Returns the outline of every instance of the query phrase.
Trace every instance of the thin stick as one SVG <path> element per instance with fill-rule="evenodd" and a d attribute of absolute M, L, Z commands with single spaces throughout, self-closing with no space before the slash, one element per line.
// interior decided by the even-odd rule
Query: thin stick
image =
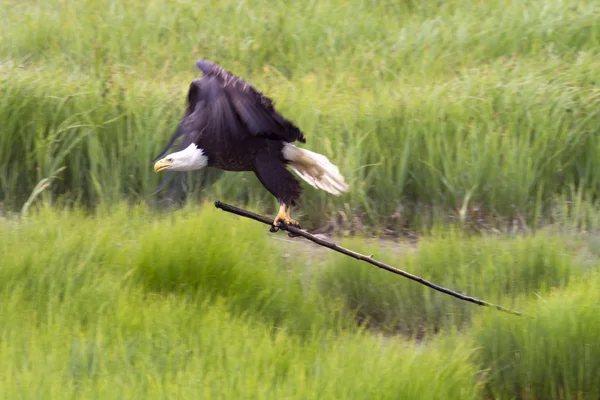
<path fill-rule="evenodd" d="M 295 235 L 301 236 L 315 243 L 354 258 L 374 265 L 380 268 L 399 275 L 417 282 L 433 289 L 457 298 L 466 301 L 482 306 L 488 306 L 514 315 L 523 316 L 521 312 L 514 311 L 482 300 L 459 293 L 432 283 L 422 278 L 383 263 L 372 258 L 372 256 L 366 256 L 339 246 L 333 243 L 319 238 L 303 230 L 282 224 L 278 227 Z M 219 209 L 267 224 L 272 226 L 273 220 L 269 218 L 217 201 L 214 206 Z"/>

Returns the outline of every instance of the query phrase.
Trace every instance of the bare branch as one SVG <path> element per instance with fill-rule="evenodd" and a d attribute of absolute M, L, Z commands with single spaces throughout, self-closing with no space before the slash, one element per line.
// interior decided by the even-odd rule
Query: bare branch
<path fill-rule="evenodd" d="M 290 226 L 281 223 L 278 228 L 288 231 L 294 235 L 301 236 L 313 242 L 330 249 L 362 261 L 366 262 L 393 273 L 415 281 L 421 284 L 456 298 L 482 306 L 491 307 L 501 311 L 515 315 L 522 316 L 521 312 L 514 311 L 476 298 L 459 293 L 432 283 L 422 278 L 373 259 L 372 256 L 366 256 L 339 246 L 333 243 L 319 238 L 303 230 Z M 269 218 L 217 201 L 214 206 L 219 209 L 267 224 L 272 226 L 273 220 Z"/>

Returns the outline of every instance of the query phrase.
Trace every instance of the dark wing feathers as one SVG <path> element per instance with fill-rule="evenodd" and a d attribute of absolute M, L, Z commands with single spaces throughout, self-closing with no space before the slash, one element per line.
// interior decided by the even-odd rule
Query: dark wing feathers
<path fill-rule="evenodd" d="M 263 136 L 271 139 L 275 139 L 283 140 L 287 142 L 293 142 L 297 140 L 304 143 L 305 139 L 300 130 L 290 122 L 285 119 L 271 107 L 266 107 L 256 101 L 245 93 L 227 86 L 225 89 L 237 113 L 244 123 L 251 134 L 257 136 Z"/>
<path fill-rule="evenodd" d="M 236 113 L 243 122 L 251 135 L 289 142 L 299 141 L 305 144 L 306 140 L 299 128 L 276 111 L 271 100 L 245 81 L 219 66 L 206 60 L 199 60 L 196 64 L 206 77 L 214 77 L 218 79 L 229 100 L 233 105 Z"/>
<path fill-rule="evenodd" d="M 248 135 L 289 142 L 299 141 L 305 144 L 306 140 L 299 128 L 276 111 L 271 100 L 242 79 L 227 71 L 218 65 L 205 60 L 200 60 L 195 64 L 204 74 L 204 78 L 192 80 L 187 95 L 187 106 L 181 123 L 160 155 L 155 158 L 153 163 L 165 154 L 178 138 L 185 136 L 178 148 L 182 150 L 205 134 L 214 135 L 215 139 L 227 135 L 240 139 Z"/>
<path fill-rule="evenodd" d="M 214 140 L 218 140 L 228 135 L 235 138 L 242 138 L 247 134 L 244 125 L 236 114 L 219 81 L 213 77 L 206 77 L 202 79 L 197 79 L 193 81 L 190 87 L 190 92 L 197 93 L 190 98 L 196 98 L 196 103 L 188 107 L 193 107 L 192 111 L 182 122 L 182 129 L 187 133 L 185 139 L 182 141 L 181 148 L 186 148 L 189 144 L 198 142 L 201 136 L 206 135 L 212 135 Z"/>

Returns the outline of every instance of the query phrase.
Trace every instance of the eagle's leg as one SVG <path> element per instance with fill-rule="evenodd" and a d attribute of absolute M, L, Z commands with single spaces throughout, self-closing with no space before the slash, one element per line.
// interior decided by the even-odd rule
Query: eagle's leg
<path fill-rule="evenodd" d="M 271 226 L 271 232 L 276 232 L 279 228 L 281 223 L 290 226 L 300 228 L 300 224 L 291 218 L 290 213 L 291 207 L 296 204 L 296 200 L 300 197 L 301 187 L 299 183 L 287 168 L 280 158 L 275 156 L 267 151 L 258 154 L 256 158 L 255 169 L 255 174 L 264 186 L 278 201 L 280 205 L 280 209 Z"/>

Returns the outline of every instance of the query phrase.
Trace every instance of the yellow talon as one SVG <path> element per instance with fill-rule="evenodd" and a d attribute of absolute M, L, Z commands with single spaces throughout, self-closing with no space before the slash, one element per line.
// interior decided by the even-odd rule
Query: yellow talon
<path fill-rule="evenodd" d="M 286 205 L 281 205 L 278 213 L 276 217 L 273 222 L 273 226 L 277 228 L 280 221 L 287 225 L 292 226 L 299 228 L 300 228 L 300 224 L 296 221 L 292 219 L 289 213 L 289 207 L 285 206 Z"/>

